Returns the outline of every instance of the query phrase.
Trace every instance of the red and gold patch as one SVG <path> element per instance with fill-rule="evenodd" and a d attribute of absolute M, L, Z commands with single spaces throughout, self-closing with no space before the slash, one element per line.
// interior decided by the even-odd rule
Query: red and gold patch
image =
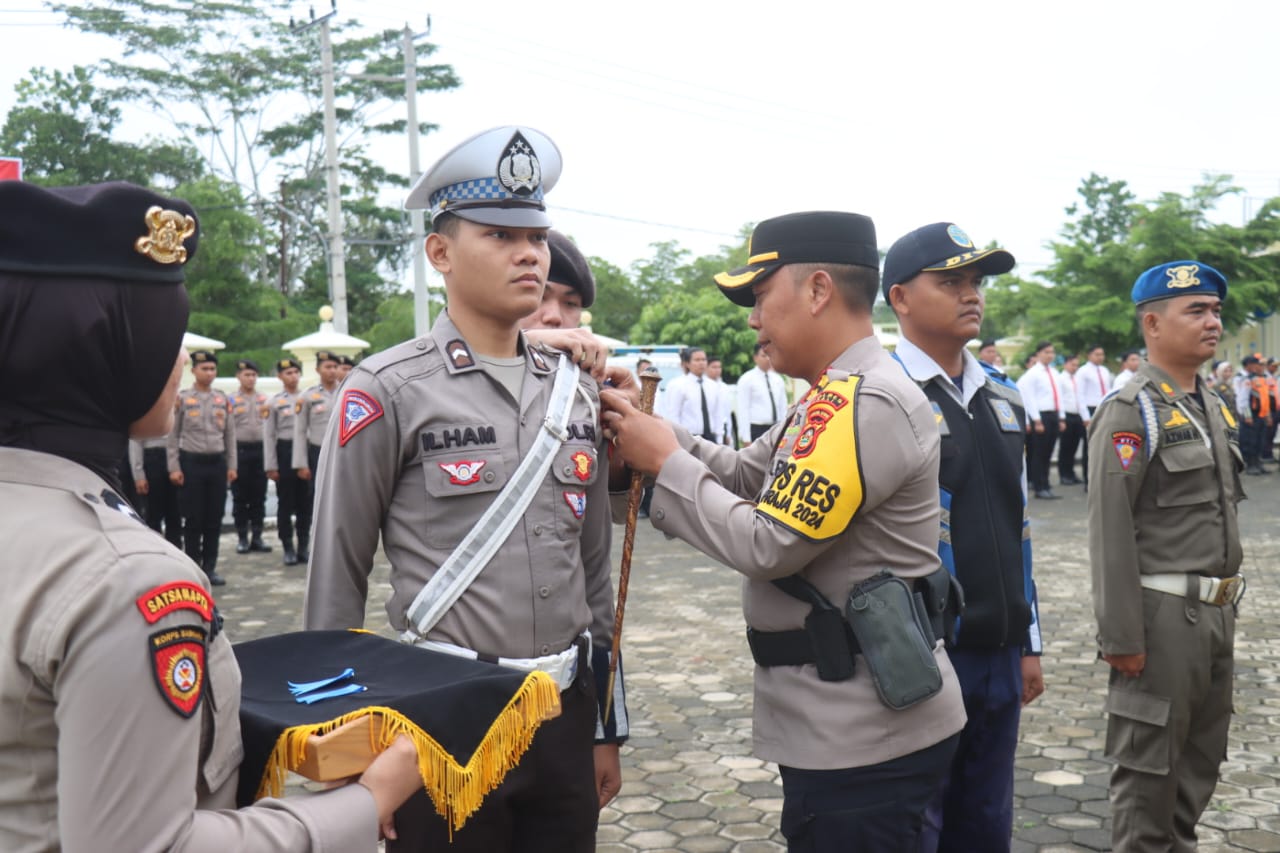
<path fill-rule="evenodd" d="M 205 590 L 197 584 L 189 582 L 174 582 L 148 590 L 136 599 L 137 607 L 146 621 L 153 624 L 169 613 L 183 609 L 196 611 L 206 623 L 212 621 L 214 603 Z"/>
<path fill-rule="evenodd" d="M 184 718 L 191 718 L 198 708 L 204 687 L 207 638 L 205 628 L 198 626 L 187 625 L 150 634 L 148 641 L 153 674 L 161 695 L 172 710 Z"/>
<path fill-rule="evenodd" d="M 586 482 L 590 479 L 593 467 L 593 460 L 591 456 L 584 451 L 577 451 L 570 458 L 574 465 L 573 473 L 581 482 Z"/>
<path fill-rule="evenodd" d="M 1122 431 L 1112 433 L 1113 446 L 1123 469 L 1127 471 L 1143 445 L 1143 437 L 1133 432 Z"/>
<path fill-rule="evenodd" d="M 792 454 L 793 458 L 804 458 L 809 456 L 817 446 L 818 439 L 836 413 L 848 404 L 848 398 L 826 387 L 817 392 L 807 406 L 804 424 L 796 440 Z"/>

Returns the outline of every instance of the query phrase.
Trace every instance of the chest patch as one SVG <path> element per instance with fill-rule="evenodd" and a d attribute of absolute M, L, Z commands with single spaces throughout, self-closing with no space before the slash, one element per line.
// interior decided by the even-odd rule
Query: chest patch
<path fill-rule="evenodd" d="M 460 460 L 453 463 L 438 463 L 440 468 L 449 475 L 449 482 L 454 485 L 469 486 L 479 481 L 481 471 L 487 464 L 485 460 Z"/>
<path fill-rule="evenodd" d="M 938 427 L 940 435 L 944 437 L 950 436 L 951 432 L 943 411 L 939 403 L 930 401 L 930 403 L 936 423 Z"/>
<path fill-rule="evenodd" d="M 585 492 L 564 492 L 563 496 L 566 502 L 569 506 L 575 518 L 580 519 L 584 517 L 586 506 L 586 496 Z"/>
<path fill-rule="evenodd" d="M 162 698 L 173 711 L 183 718 L 191 718 L 199 706 L 205 681 L 207 636 L 203 627 L 188 625 L 152 633 L 148 639 L 153 675 Z"/>
<path fill-rule="evenodd" d="M 997 424 L 1002 432 L 1015 433 L 1023 432 L 1011 403 L 1001 398 L 990 398 L 988 402 L 996 419 Z"/>

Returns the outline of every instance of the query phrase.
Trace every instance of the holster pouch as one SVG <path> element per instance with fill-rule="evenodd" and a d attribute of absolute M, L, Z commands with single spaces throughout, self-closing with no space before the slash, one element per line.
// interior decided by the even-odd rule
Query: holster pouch
<path fill-rule="evenodd" d="M 816 669 L 821 681 L 842 681 L 853 677 L 855 673 L 855 662 L 852 632 L 844 616 L 835 607 L 821 608 L 815 606 L 805 618 L 805 628 L 813 647 Z"/>
<path fill-rule="evenodd" d="M 964 597 L 963 590 L 958 580 L 944 568 L 940 568 L 930 574 L 916 581 L 916 589 L 923 591 L 924 605 L 928 614 L 928 621 L 934 637 L 944 639 L 948 647 L 952 647 L 956 644 L 959 620 L 964 608 Z"/>
<path fill-rule="evenodd" d="M 881 572 L 853 588 L 846 607 L 846 616 L 859 645 L 881 702 L 893 710 L 904 710 L 939 693 L 942 687 L 942 678 L 934 656 L 931 632 L 926 625 L 909 584 L 886 571 Z"/>

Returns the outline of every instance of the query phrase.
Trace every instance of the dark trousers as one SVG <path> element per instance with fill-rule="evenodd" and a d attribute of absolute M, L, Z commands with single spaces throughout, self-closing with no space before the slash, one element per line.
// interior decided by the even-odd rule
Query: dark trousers
<path fill-rule="evenodd" d="M 1059 423 L 1056 411 L 1041 411 L 1039 416 L 1044 428 L 1043 434 L 1032 429 L 1028 436 L 1027 450 L 1028 458 L 1028 478 L 1034 491 L 1044 491 L 1050 489 L 1049 475 L 1052 452 L 1058 437 Z"/>
<path fill-rule="evenodd" d="M 148 483 L 148 493 L 145 497 L 145 517 L 148 525 L 154 530 L 162 533 L 168 541 L 180 549 L 183 543 L 182 530 L 182 515 L 179 499 L 180 489 L 169 481 L 167 450 L 162 447 L 143 449 L 144 472 Z"/>
<path fill-rule="evenodd" d="M 453 836 L 425 793 L 419 789 L 394 816 L 399 841 L 386 841 L 387 853 L 506 853 L 594 853 L 599 807 L 595 784 L 593 745 L 597 712 L 596 695 L 591 671 L 583 664 L 574 683 L 561 694 L 562 714 L 542 724 L 519 764 L 508 773 L 501 784 L 486 796 L 481 806 Z"/>
<path fill-rule="evenodd" d="M 917 853 L 922 837 L 923 813 L 938 792 L 946 776 L 960 736 L 956 734 L 935 745 L 880 764 L 839 770 L 806 770 L 780 766 L 784 795 L 780 829 L 788 842 L 788 853 Z"/>
<path fill-rule="evenodd" d="M 1260 451 L 1260 458 L 1267 461 L 1275 461 L 1274 450 L 1274 445 L 1278 427 L 1280 427 L 1280 422 L 1273 417 L 1272 424 L 1265 428 L 1265 433 Z"/>
<path fill-rule="evenodd" d="M 1076 413 L 1065 413 L 1064 418 L 1060 431 L 1058 449 L 1058 471 L 1060 481 L 1075 479 L 1075 458 L 1078 447 L 1085 443 L 1085 430 L 1081 416 Z M 1087 467 L 1087 457 L 1085 463 Z"/>
<path fill-rule="evenodd" d="M 185 481 L 180 490 L 180 502 L 184 523 L 184 539 L 186 554 L 207 573 L 214 572 L 217 562 L 219 538 L 227 491 L 227 468 L 225 454 L 199 454 L 180 452 L 180 462 Z"/>
<path fill-rule="evenodd" d="M 277 458 L 281 460 L 276 487 L 278 507 L 277 523 L 279 539 L 288 547 L 292 547 L 295 524 L 299 537 L 306 540 L 310 535 L 312 515 L 312 483 L 298 478 L 291 464 L 293 441 L 282 440 L 277 442 Z"/>
<path fill-rule="evenodd" d="M 1262 451 L 1266 438 L 1267 426 L 1264 420 L 1254 416 L 1251 423 L 1240 422 L 1239 429 L 1239 445 L 1246 464 L 1251 467 L 1259 465 L 1262 457 Z"/>
<path fill-rule="evenodd" d="M 926 811 L 924 838 L 920 853 L 973 853 L 999 853 L 1010 850 L 1013 814 L 1013 773 L 1020 718 L 1022 686 L 1020 648 L 989 650 L 947 649 L 960 683 L 968 718 L 943 789 Z"/>
<path fill-rule="evenodd" d="M 1088 446 L 1087 427 L 1085 430 L 1085 438 L 1081 443 L 1081 451 L 1082 455 L 1081 468 L 1081 477 L 1087 487 L 1088 481 L 1088 473 L 1089 467 L 1088 460 L 1089 456 L 1088 451 Z M 1096 407 L 1091 406 L 1087 407 L 1090 421 L 1092 420 Z"/>
<path fill-rule="evenodd" d="M 238 459 L 237 478 L 231 485 L 233 500 L 233 517 L 237 531 L 243 532 L 251 526 L 256 533 L 260 533 L 263 527 L 267 482 L 263 465 L 263 446 L 261 442 L 245 442 L 237 444 L 237 455 Z"/>
<path fill-rule="evenodd" d="M 127 453 L 117 464 L 116 474 L 120 481 L 119 494 L 141 515 L 143 505 L 137 492 L 132 470 L 132 466 Z"/>
<path fill-rule="evenodd" d="M 749 425 L 750 435 L 751 439 L 753 442 L 766 433 L 772 428 L 773 424 L 757 424 L 753 423 Z"/>

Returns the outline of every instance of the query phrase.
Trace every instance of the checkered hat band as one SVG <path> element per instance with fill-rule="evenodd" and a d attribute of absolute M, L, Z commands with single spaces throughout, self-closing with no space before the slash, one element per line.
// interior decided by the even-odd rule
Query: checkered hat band
<path fill-rule="evenodd" d="M 465 181 L 442 188 L 431 195 L 429 207 L 433 210 L 439 210 L 442 202 L 473 202 L 490 200 L 526 203 L 531 207 L 543 207 L 543 192 L 540 186 L 529 196 L 517 196 L 505 189 L 497 178 L 485 178 Z"/>

